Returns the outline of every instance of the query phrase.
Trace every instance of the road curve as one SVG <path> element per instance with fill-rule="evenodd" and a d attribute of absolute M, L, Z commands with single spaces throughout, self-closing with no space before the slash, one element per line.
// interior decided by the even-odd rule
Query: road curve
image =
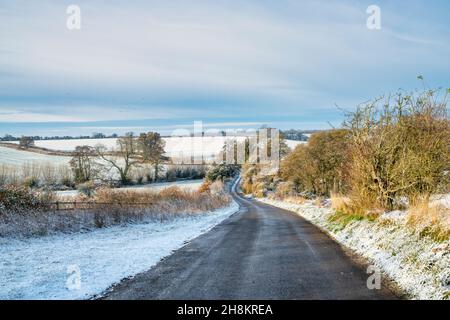
<path fill-rule="evenodd" d="M 366 285 L 367 275 L 364 268 L 354 263 L 332 239 L 312 224 L 293 213 L 249 199 L 244 198 L 233 190 L 232 196 L 240 206 L 240 210 L 208 232 L 195 239 L 160 262 L 148 271 L 122 282 L 115 286 L 104 295 L 103 299 L 396 299 L 395 295 L 385 288 L 378 290 L 369 290 Z"/>

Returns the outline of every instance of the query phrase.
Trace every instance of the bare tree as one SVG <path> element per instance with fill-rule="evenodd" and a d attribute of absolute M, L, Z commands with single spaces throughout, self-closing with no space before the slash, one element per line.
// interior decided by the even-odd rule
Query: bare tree
<path fill-rule="evenodd" d="M 158 172 L 161 160 L 161 158 L 165 151 L 164 152 L 165 141 L 161 137 L 159 133 L 153 132 L 146 133 L 141 133 L 138 139 L 138 146 L 142 157 L 142 161 L 149 163 L 154 166 L 154 176 L 155 180 L 158 179 Z"/>
<path fill-rule="evenodd" d="M 22 136 L 20 139 L 19 144 L 21 148 L 25 148 L 26 149 L 35 145 L 34 140 L 30 137 Z"/>
<path fill-rule="evenodd" d="M 137 165 L 142 162 L 141 158 L 140 158 L 138 153 L 137 142 L 132 133 L 128 133 L 123 137 L 119 138 L 117 141 L 117 149 L 112 152 L 107 149 L 104 145 L 97 145 L 95 149 L 97 154 L 103 161 L 111 166 L 111 167 L 116 169 L 120 176 L 120 179 L 123 184 L 129 183 L 129 178 L 130 170 Z"/>
<path fill-rule="evenodd" d="M 96 155 L 95 149 L 92 147 L 86 145 L 84 146 L 77 146 L 75 149 L 73 158 L 70 161 L 70 166 L 74 175 L 76 183 L 80 183 L 88 181 L 92 179 L 96 170 L 94 170 L 95 165 L 94 158 Z"/>

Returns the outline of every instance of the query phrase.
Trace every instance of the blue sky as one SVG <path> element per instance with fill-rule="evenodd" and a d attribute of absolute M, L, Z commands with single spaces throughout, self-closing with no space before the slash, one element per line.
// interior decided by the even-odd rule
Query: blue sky
<path fill-rule="evenodd" d="M 221 128 L 246 128 L 267 124 L 281 128 L 318 129 L 339 125 L 343 117 L 335 105 L 348 110 L 369 99 L 399 89 L 412 90 L 422 86 L 416 77 L 423 74 L 430 87 L 450 87 L 450 47 L 449 24 L 450 1 L 349 1 L 318 0 L 304 1 L 287 0 L 207 1 L 110 1 L 12 1 L 0 0 L 0 134 L 78 135 L 101 131 L 107 133 L 117 132 L 157 130 L 167 134 L 174 128 L 191 125 L 194 120 L 203 121 L 206 126 Z M 66 9 L 71 3 L 81 7 L 81 30 L 70 31 L 66 27 Z M 366 26 L 367 8 L 372 3 L 381 8 L 381 30 L 368 30 Z"/>

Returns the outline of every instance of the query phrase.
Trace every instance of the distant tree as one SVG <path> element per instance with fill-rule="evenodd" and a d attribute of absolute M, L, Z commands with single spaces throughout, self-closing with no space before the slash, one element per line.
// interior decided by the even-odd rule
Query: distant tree
<path fill-rule="evenodd" d="M 98 139 L 102 139 L 107 137 L 102 133 L 98 133 L 94 132 L 93 134 L 92 132 L 92 138 Z"/>
<path fill-rule="evenodd" d="M 132 133 L 126 133 L 124 137 L 118 138 L 117 143 L 117 149 L 112 152 L 107 149 L 104 145 L 100 144 L 96 146 L 96 152 L 99 157 L 107 164 L 118 171 L 122 183 L 125 184 L 129 183 L 129 175 L 132 168 L 138 165 L 143 161 L 139 156 L 137 142 Z"/>
<path fill-rule="evenodd" d="M 224 181 L 225 179 L 233 177 L 238 171 L 238 166 L 230 164 L 220 164 L 213 167 L 208 171 L 206 175 L 206 179 L 211 182 L 213 182 L 217 180 Z"/>
<path fill-rule="evenodd" d="M 24 149 L 35 146 L 34 145 L 34 140 L 30 137 L 22 136 L 20 139 L 19 144 L 21 148 L 26 148 Z"/>
<path fill-rule="evenodd" d="M 307 141 L 308 139 L 308 137 L 300 130 L 291 129 L 289 130 L 284 131 L 280 132 L 284 135 L 284 137 L 289 140 L 303 141 Z"/>
<path fill-rule="evenodd" d="M 16 138 L 9 134 L 5 134 L 4 137 L 0 138 L 1 141 L 12 141 L 16 140 Z"/>
<path fill-rule="evenodd" d="M 76 146 L 73 157 L 70 161 L 70 166 L 72 171 L 74 175 L 75 181 L 77 183 L 83 183 L 91 180 L 95 174 L 97 170 L 94 170 L 95 164 L 95 159 L 96 153 L 94 148 L 89 146 Z"/>
<path fill-rule="evenodd" d="M 254 137 L 247 137 L 243 140 L 239 141 L 236 139 L 228 139 L 225 143 L 217 157 L 218 162 L 220 163 L 226 160 L 230 164 L 230 160 L 234 164 L 241 164 L 250 162 L 255 163 L 259 162 L 261 159 L 263 154 L 271 159 L 276 159 L 276 155 L 272 155 L 272 130 L 277 130 L 274 128 L 265 128 L 263 129 L 259 129 Z M 279 131 L 278 140 L 278 153 L 279 151 L 278 159 L 281 159 L 291 152 L 290 148 L 287 145 L 283 134 Z M 266 134 L 266 138 L 263 143 L 262 141 L 258 142 L 257 136 Z M 242 152 L 244 154 L 239 154 L 239 160 L 238 157 L 238 152 Z"/>
<path fill-rule="evenodd" d="M 161 137 L 159 133 L 153 132 L 146 133 L 141 133 L 138 139 L 138 144 L 139 150 L 141 154 L 142 160 L 143 162 L 150 163 L 154 168 L 154 174 L 155 180 L 158 179 L 158 173 L 162 155 L 164 154 L 165 141 Z"/>

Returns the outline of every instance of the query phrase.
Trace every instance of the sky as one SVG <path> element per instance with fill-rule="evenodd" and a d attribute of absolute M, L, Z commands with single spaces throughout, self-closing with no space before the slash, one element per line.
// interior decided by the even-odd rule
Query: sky
<path fill-rule="evenodd" d="M 343 119 L 343 110 L 353 110 L 357 105 L 370 99 L 402 89 L 409 91 L 423 86 L 416 76 L 423 75 L 429 87 L 450 87 L 450 68 L 449 1 L 313 0 L 257 0 L 125 1 L 107 0 L 87 1 L 41 1 L 0 0 L 0 135 L 88 135 L 94 132 L 115 133 L 153 131 L 169 134 L 175 128 L 192 127 L 194 121 L 202 121 L 207 128 L 254 128 L 265 124 L 282 129 L 323 129 L 339 126 Z M 66 25 L 69 15 L 66 11 L 69 5 L 78 5 L 81 11 L 81 29 L 69 30 Z M 371 4 L 380 7 L 381 30 L 367 29 L 367 9 Z"/>

